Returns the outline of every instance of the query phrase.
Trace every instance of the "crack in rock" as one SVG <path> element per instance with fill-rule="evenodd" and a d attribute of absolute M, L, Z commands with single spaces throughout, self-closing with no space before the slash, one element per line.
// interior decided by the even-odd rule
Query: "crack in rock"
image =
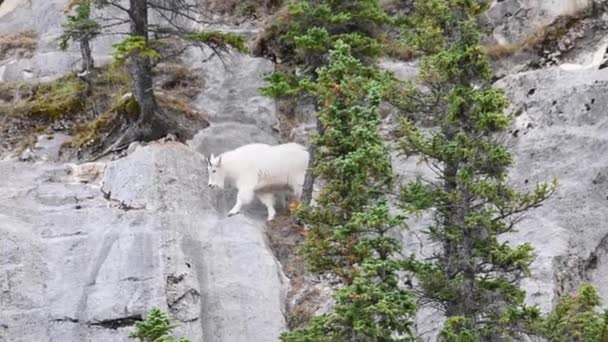
<path fill-rule="evenodd" d="M 108 201 L 110 202 L 110 206 L 124 211 L 139 210 L 144 210 L 146 209 L 146 205 L 136 206 L 129 205 L 127 204 L 123 201 L 118 200 L 111 197 L 111 193 L 109 190 L 108 192 L 100 191 L 103 193 L 103 197 Z"/>
<path fill-rule="evenodd" d="M 116 330 L 116 329 L 124 327 L 133 326 L 135 322 L 144 320 L 140 314 L 133 315 L 116 319 L 111 319 L 95 322 L 88 323 L 92 326 L 99 326 L 108 329 Z"/>
<path fill-rule="evenodd" d="M 130 281 L 137 282 L 141 282 L 150 280 L 154 279 L 153 277 L 149 277 L 141 278 L 133 276 L 129 276 L 129 277 L 124 278 L 119 281 L 123 282 Z"/>
<path fill-rule="evenodd" d="M 608 234 L 605 234 L 596 246 L 589 256 L 584 262 L 584 268 L 585 274 L 593 270 L 597 269 L 598 262 L 608 251 Z"/>
<path fill-rule="evenodd" d="M 143 320 L 142 315 L 138 314 L 128 316 L 114 319 L 100 320 L 102 321 L 87 322 L 81 321 L 75 318 L 67 317 L 56 319 L 54 319 L 50 322 L 61 323 L 72 323 L 85 325 L 90 326 L 96 326 L 101 327 L 107 329 L 116 330 L 120 328 L 125 327 L 134 326 L 135 322 Z"/>
<path fill-rule="evenodd" d="M 51 320 L 51 322 L 58 323 L 72 323 L 85 325 L 91 327 L 100 327 L 106 329 L 116 330 L 120 328 L 129 327 L 134 325 L 135 323 L 143 320 L 143 317 L 139 314 L 135 314 L 129 316 L 111 319 L 106 319 L 101 321 L 89 322 L 84 322 L 79 320 L 75 318 L 69 317 L 58 318 Z"/>
<path fill-rule="evenodd" d="M 166 292 L 167 304 L 170 311 L 176 318 L 183 322 L 192 322 L 198 320 L 200 317 L 201 293 L 184 282 L 186 279 L 186 274 L 182 274 L 176 275 L 170 274 L 166 279 Z"/>
<path fill-rule="evenodd" d="M 60 318 L 51 320 L 51 322 L 58 323 L 66 323 L 64 322 L 75 323 L 80 324 L 80 321 L 77 319 L 76 319 L 69 317 L 63 317 L 65 318 Z"/>
<path fill-rule="evenodd" d="M 53 234 L 50 232 L 43 232 L 41 235 L 42 238 L 47 239 L 56 239 L 69 238 L 81 236 L 85 235 L 89 235 L 81 231 L 75 231 L 77 232 L 67 233 Z"/>

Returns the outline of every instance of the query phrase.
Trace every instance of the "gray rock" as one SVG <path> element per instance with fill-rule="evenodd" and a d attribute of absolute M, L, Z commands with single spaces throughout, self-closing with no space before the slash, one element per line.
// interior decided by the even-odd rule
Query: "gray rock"
<path fill-rule="evenodd" d="M 253 125 L 272 135 L 273 128 L 277 123 L 275 101 L 260 94 L 259 88 L 265 85 L 263 77 L 274 70 L 273 64 L 269 61 L 262 58 L 254 58 L 245 56 L 235 52 L 229 56 L 223 57 L 223 61 L 216 56 L 208 59 L 209 51 L 192 50 L 184 59 L 186 63 L 201 67 L 205 71 L 203 75 L 205 86 L 195 103 L 200 109 L 208 113 L 210 121 L 215 123 L 234 122 Z M 207 62 L 200 62 L 207 57 Z"/>
<path fill-rule="evenodd" d="M 22 0 L 4 0 L 0 6 L 0 24 L 0 32 L 16 32 L 30 30 L 34 27 L 35 23 L 31 14 L 31 4 L 24 4 Z"/>
<path fill-rule="evenodd" d="M 247 124 L 236 122 L 224 122 L 215 124 L 211 123 L 210 127 L 198 133 L 188 144 L 197 151 L 207 157 L 212 153 L 216 155 L 220 154 L 246 144 L 253 143 L 264 143 L 273 145 L 278 143 L 277 139 L 254 125 Z"/>
<path fill-rule="evenodd" d="M 493 29 L 493 37 L 499 43 L 515 43 L 524 39 L 531 34 L 554 21 L 558 17 L 564 15 L 572 15 L 591 6 L 593 2 L 592 0 L 558 0 L 550 1 L 528 0 L 509 0 L 507 1 L 495 1 L 487 12 L 486 17 L 489 24 Z"/>
<path fill-rule="evenodd" d="M 32 30 L 38 34 L 38 46 L 32 57 L 6 61 L 4 65 L 0 65 L 0 81 L 41 80 L 57 78 L 63 75 L 69 71 L 78 70 L 79 66 L 80 55 L 78 46 L 73 44 L 65 51 L 58 51 L 58 43 L 57 38 L 61 35 L 63 30 L 62 25 L 65 20 L 65 10 L 67 6 L 68 0 L 35 0 L 27 2 L 19 0 L 5 0 L 0 7 L 0 32 L 16 32 Z M 103 65 L 112 60 L 111 53 L 115 50 L 111 45 L 122 39 L 123 35 L 117 34 L 111 34 L 99 37 L 93 41 L 92 46 L 95 62 L 99 65 Z M 94 16 L 110 17 L 123 14 L 109 8 L 105 8 L 101 10 L 94 10 Z M 113 27 L 108 33 L 124 32 L 126 25 Z"/>
<path fill-rule="evenodd" d="M 192 148 L 172 142 L 132 145 L 125 158 L 107 163 L 61 164 L 57 148 L 67 137 L 57 135 L 51 140 L 41 138 L 31 151 L 28 164 L 10 159 L 0 161 L 0 273 L 0 340 L 21 341 L 126 341 L 134 321 L 141 318 L 154 304 L 168 311 L 180 326 L 176 333 L 195 341 L 275 341 L 285 326 L 284 310 L 287 280 L 266 243 L 265 228 L 266 209 L 258 202 L 235 217 L 225 217 L 235 198 L 235 191 L 209 191 L 203 153 L 220 153 L 251 142 L 278 143 L 272 127 L 277 123 L 274 101 L 259 94 L 258 88 L 264 84 L 262 77 L 273 70 L 273 64 L 265 60 L 234 54 L 226 60 L 226 70 L 217 56 L 203 63 L 209 51 L 193 51 L 183 59 L 186 65 L 202 69 L 206 87 L 194 104 L 202 111 L 209 113 L 211 124 L 190 142 Z M 0 81 L 53 79 L 78 68 L 78 46 L 72 46 L 65 52 L 57 51 L 56 37 L 60 34 L 67 0 L 35 1 L 27 4 L 6 0 L 0 6 L 0 32 L 13 32 L 32 29 L 39 33 L 39 45 L 32 58 L 3 61 L 0 65 Z M 92 43 L 97 64 L 109 62 L 113 44 L 121 39 L 121 35 L 102 36 Z M 113 15 L 109 9 L 93 15 Z M 238 32 L 252 34 L 250 27 Z"/>
<path fill-rule="evenodd" d="M 606 263 L 601 260 L 606 251 L 602 241 L 608 232 L 605 228 L 608 213 L 605 209 L 608 202 L 608 188 L 601 176 L 608 168 L 608 159 L 603 151 L 608 150 L 608 119 L 605 114 L 607 104 L 604 95 L 608 87 L 608 71 L 589 69 L 573 71 L 565 71 L 558 68 L 550 69 L 510 76 L 498 82 L 497 86 L 505 89 L 512 102 L 510 112 L 520 114 L 514 119 L 514 133 L 508 141 L 513 147 L 515 163 L 511 176 L 513 183 L 523 188 L 528 188 L 537 181 L 558 177 L 560 184 L 558 191 L 544 206 L 531 212 L 521 225 L 518 233 L 508 238 L 514 242 L 530 241 L 535 246 L 538 256 L 533 266 L 532 276 L 526 283 L 529 302 L 540 305 L 543 310 L 548 310 L 556 296 L 571 291 L 585 281 L 592 281 L 604 299 L 608 298 L 608 289 L 599 276 L 606 272 Z M 580 259 L 584 270 L 581 274 L 576 268 L 564 270 L 561 261 L 565 259 Z M 568 279 L 557 276 L 564 272 L 568 274 Z M 593 262 L 594 257 L 600 258 Z"/>
<path fill-rule="evenodd" d="M 71 181 L 61 164 L 0 161 L 0 237 L 4 247 L 0 249 L 0 300 L 3 309 L 0 313 L 0 336 L 11 341 L 125 341 L 133 323 L 155 305 L 170 311 L 180 326 L 177 332 L 197 341 L 257 341 L 275 341 L 284 325 L 283 310 L 285 280 L 276 261 L 266 245 L 262 218 L 249 219 L 242 216 L 228 219 L 218 215 L 219 195 L 207 190 L 203 157 L 183 145 L 170 142 L 164 144 L 154 143 L 136 149 L 133 154 L 108 164 L 103 181 L 103 193 L 94 186 Z"/>
<path fill-rule="evenodd" d="M 203 323 L 204 341 L 278 341 L 278 334 L 285 326 L 281 310 L 284 306 L 288 280 L 283 274 L 280 266 L 267 246 L 264 232 L 265 226 L 259 219 L 253 220 L 242 215 L 220 220 L 202 233 L 207 238 L 202 240 L 202 250 L 198 250 L 201 255 L 201 287 L 203 295 Z"/>
<path fill-rule="evenodd" d="M 405 81 L 414 81 L 418 74 L 419 70 L 419 60 L 415 60 L 410 62 L 403 62 L 390 59 L 386 58 L 382 58 L 378 64 L 379 67 L 387 70 L 395 74 L 398 79 Z"/>
<path fill-rule="evenodd" d="M 51 161 L 55 162 L 59 161 L 60 155 L 60 150 L 63 144 L 67 143 L 72 138 L 65 134 L 59 133 L 54 134 L 49 134 L 51 135 L 44 134 L 37 137 L 37 141 L 34 147 L 37 156 L 43 161 Z"/>

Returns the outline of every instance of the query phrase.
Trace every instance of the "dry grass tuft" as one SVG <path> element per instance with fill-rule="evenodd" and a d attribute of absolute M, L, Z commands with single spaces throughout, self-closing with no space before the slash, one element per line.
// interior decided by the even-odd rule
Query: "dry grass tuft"
<path fill-rule="evenodd" d="M 165 63 L 157 66 L 154 72 L 157 87 L 164 92 L 172 93 L 177 96 L 184 97 L 191 100 L 196 98 L 200 91 L 204 86 L 204 82 L 201 76 L 202 71 L 197 69 L 190 69 L 181 64 L 171 63 Z"/>
<path fill-rule="evenodd" d="M 20 58 L 31 58 L 34 51 L 36 49 L 38 40 L 37 35 L 34 31 L 22 31 L 24 32 L 8 33 L 4 33 L 0 34 L 0 61 L 11 57 Z"/>
<path fill-rule="evenodd" d="M 77 148 L 89 146 L 92 146 L 99 143 L 102 136 L 110 131 L 112 126 L 116 121 L 116 111 L 109 110 L 92 121 L 82 123 L 73 127 L 72 132 L 74 138 L 70 141 L 69 146 L 73 148 Z"/>
<path fill-rule="evenodd" d="M 329 300 L 329 291 L 323 291 L 319 283 L 313 281 L 307 269 L 306 262 L 301 252 L 301 247 L 306 235 L 306 231 L 304 227 L 293 219 L 290 214 L 279 214 L 273 221 L 268 224 L 266 231 L 268 238 L 269 244 L 274 254 L 281 264 L 285 275 L 290 278 L 290 287 L 287 297 L 287 311 L 285 315 L 287 323 L 289 329 L 294 329 L 302 326 L 309 322 L 319 308 Z"/>
<path fill-rule="evenodd" d="M 515 43 L 507 44 L 487 44 L 484 47 L 488 55 L 491 59 L 496 60 L 512 56 L 522 52 L 542 52 L 548 47 L 554 45 L 563 37 L 581 20 L 589 17 L 593 15 L 592 4 L 591 5 L 574 12 L 561 15 L 548 25 L 540 27 L 523 39 Z"/>
<path fill-rule="evenodd" d="M 209 0 L 208 5 L 210 11 L 222 14 L 228 14 L 243 17 L 252 17 L 256 18 L 272 14 L 275 11 L 280 8 L 284 1 L 282 0 Z"/>
<path fill-rule="evenodd" d="M 399 42 L 395 43 L 386 45 L 385 51 L 386 55 L 398 60 L 403 61 L 411 61 L 417 57 L 416 50 L 408 45 Z"/>
<path fill-rule="evenodd" d="M 485 51 L 489 58 L 493 60 L 497 60 L 515 55 L 523 50 L 522 46 L 519 44 L 501 44 L 495 43 L 497 44 L 488 44 L 484 46 Z"/>
<path fill-rule="evenodd" d="M 191 119 L 196 119 L 201 118 L 206 119 L 206 114 L 196 110 L 191 103 L 182 97 L 180 97 L 164 93 L 158 93 L 156 97 L 159 105 L 162 109 L 169 112 L 173 115 L 179 115 Z"/>

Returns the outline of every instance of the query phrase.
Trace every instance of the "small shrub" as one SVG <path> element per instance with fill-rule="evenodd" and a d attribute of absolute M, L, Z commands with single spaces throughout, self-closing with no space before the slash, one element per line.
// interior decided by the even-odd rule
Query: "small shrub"
<path fill-rule="evenodd" d="M 138 339 L 142 342 L 189 342 L 189 340 L 185 338 L 175 338 L 171 336 L 171 332 L 177 326 L 171 322 L 167 314 L 162 311 L 157 307 L 153 307 L 148 316 L 144 321 L 136 322 L 136 330 L 127 336 L 131 339 Z"/>
<path fill-rule="evenodd" d="M 116 119 L 116 111 L 109 110 L 92 121 L 77 125 L 72 129 L 72 133 L 75 137 L 70 141 L 69 146 L 72 147 L 77 148 L 89 146 L 99 143 L 100 138 L 102 134 L 110 130 Z"/>
<path fill-rule="evenodd" d="M 557 305 L 547 318 L 543 326 L 544 334 L 551 342 L 580 341 L 594 341 L 603 342 L 608 341 L 608 324 L 607 326 L 608 311 L 603 313 L 599 311 L 601 304 L 601 300 L 596 290 L 589 284 L 581 286 L 577 293 L 562 297 Z"/>
<path fill-rule="evenodd" d="M 74 77 L 67 77 L 60 81 L 44 84 L 40 84 L 34 95 L 22 109 L 26 113 L 37 116 L 45 116 L 50 119 L 56 119 L 66 115 L 75 114 L 83 108 L 84 104 L 82 98 L 82 94 L 85 86 L 84 83 Z"/>

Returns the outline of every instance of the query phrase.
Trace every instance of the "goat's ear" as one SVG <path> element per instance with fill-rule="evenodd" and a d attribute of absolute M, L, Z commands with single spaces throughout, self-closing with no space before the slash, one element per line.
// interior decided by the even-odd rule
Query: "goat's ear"
<path fill-rule="evenodd" d="M 220 155 L 217 160 L 217 167 L 220 167 L 221 166 L 222 156 Z"/>
<path fill-rule="evenodd" d="M 209 158 L 205 156 L 204 158 L 206 162 L 207 166 L 211 166 L 210 160 Z"/>

